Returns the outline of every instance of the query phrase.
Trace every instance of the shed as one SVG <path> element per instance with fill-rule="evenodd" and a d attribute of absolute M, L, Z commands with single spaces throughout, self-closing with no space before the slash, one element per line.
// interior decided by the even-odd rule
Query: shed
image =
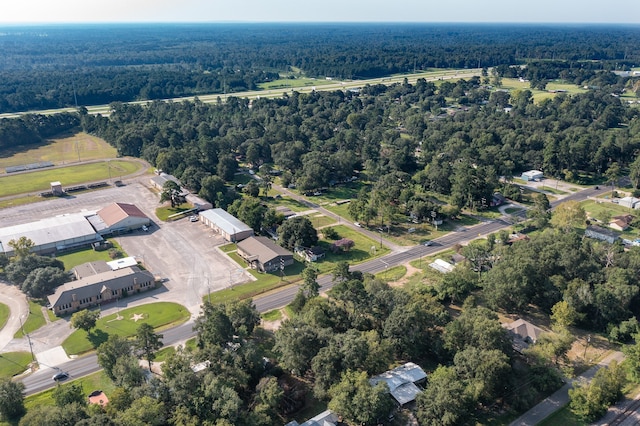
<path fill-rule="evenodd" d="M 448 273 L 453 271 L 454 267 L 455 266 L 448 262 L 438 258 L 433 262 L 429 264 L 430 267 L 442 273 Z"/>
<path fill-rule="evenodd" d="M 223 237 L 226 241 L 235 242 L 243 240 L 254 235 L 253 229 L 246 224 L 219 207 L 214 209 L 206 210 L 199 213 L 200 218 L 203 223 L 213 229 Z"/>
<path fill-rule="evenodd" d="M 58 196 L 63 195 L 64 192 L 62 186 L 61 182 L 57 181 L 53 181 L 55 182 L 50 182 L 51 191 L 53 195 Z"/>
<path fill-rule="evenodd" d="M 528 170 L 530 171 L 523 172 L 521 176 L 521 179 L 525 181 L 538 181 L 542 179 L 543 179 L 543 172 L 538 170 Z"/>

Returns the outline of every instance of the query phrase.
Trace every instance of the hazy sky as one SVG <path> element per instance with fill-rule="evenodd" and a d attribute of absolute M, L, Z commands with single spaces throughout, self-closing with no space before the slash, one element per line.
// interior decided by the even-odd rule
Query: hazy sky
<path fill-rule="evenodd" d="M 65 0 L 3 0 L 0 9 L 0 23 L 85 22 L 218 22 L 222 21 L 259 22 L 315 21 L 328 22 L 380 22 L 538 22 L 583 23 L 640 23 L 640 1 L 634 0 L 607 2 L 592 0 L 546 0 L 528 1 L 506 0 L 439 0 L 318 0 L 312 1 L 296 0 Z"/>

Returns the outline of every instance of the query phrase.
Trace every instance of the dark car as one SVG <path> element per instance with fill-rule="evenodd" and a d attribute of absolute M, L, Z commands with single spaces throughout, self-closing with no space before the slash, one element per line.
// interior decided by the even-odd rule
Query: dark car
<path fill-rule="evenodd" d="M 57 381 L 63 381 L 69 378 L 69 374 L 66 372 L 64 372 L 60 371 L 53 375 L 52 380 Z"/>

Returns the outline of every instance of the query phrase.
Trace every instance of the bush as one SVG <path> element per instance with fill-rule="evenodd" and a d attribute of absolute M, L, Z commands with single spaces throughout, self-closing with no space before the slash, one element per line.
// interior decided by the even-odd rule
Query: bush
<path fill-rule="evenodd" d="M 112 248 L 108 250 L 108 254 L 111 259 L 117 259 L 123 257 L 123 253 L 118 249 L 114 248 Z"/>
<path fill-rule="evenodd" d="M 337 240 L 341 237 L 340 236 L 336 230 L 332 227 L 328 227 L 321 230 L 324 235 L 326 239 Z"/>

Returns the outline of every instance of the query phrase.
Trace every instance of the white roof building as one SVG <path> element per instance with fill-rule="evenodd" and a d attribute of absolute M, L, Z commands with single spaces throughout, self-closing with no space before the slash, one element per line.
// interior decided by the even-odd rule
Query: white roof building
<path fill-rule="evenodd" d="M 430 267 L 442 273 L 447 273 L 452 272 L 455 267 L 454 265 L 448 262 L 438 258 L 433 262 L 429 264 Z"/>
<path fill-rule="evenodd" d="M 410 402 L 414 401 L 418 394 L 423 391 L 416 385 L 425 381 L 428 376 L 421 367 L 414 363 L 409 362 L 394 369 L 373 377 L 369 379 L 369 383 L 374 386 L 381 382 L 385 382 L 389 388 L 391 396 L 402 406 Z"/>
<path fill-rule="evenodd" d="M 243 240 L 253 235 L 254 233 L 253 229 L 246 224 L 219 207 L 214 209 L 206 210 L 199 213 L 202 222 L 206 225 L 212 228 L 223 236 L 228 242 L 235 242 Z"/>
<path fill-rule="evenodd" d="M 530 171 L 523 172 L 521 176 L 522 179 L 526 181 L 534 181 L 539 180 L 543 178 L 543 172 L 538 170 L 528 170 Z"/>
<path fill-rule="evenodd" d="M 91 225 L 84 214 L 68 214 L 41 220 L 34 222 L 0 228 L 0 251 L 10 255 L 14 252 L 8 243 L 12 240 L 17 240 L 22 237 L 28 238 L 35 244 L 32 251 L 36 253 L 49 253 L 64 249 L 89 244 L 103 239 Z"/>

